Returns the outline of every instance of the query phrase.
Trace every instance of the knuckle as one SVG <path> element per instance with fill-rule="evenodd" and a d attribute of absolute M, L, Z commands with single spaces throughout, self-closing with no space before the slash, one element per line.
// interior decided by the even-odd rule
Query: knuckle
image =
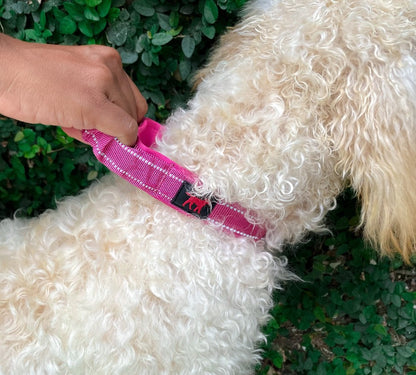
<path fill-rule="evenodd" d="M 105 46 L 96 46 L 98 47 L 97 52 L 99 55 L 102 61 L 103 61 L 111 67 L 114 66 L 121 67 L 122 65 L 121 57 L 117 50 L 111 47 Z"/>
<path fill-rule="evenodd" d="M 148 104 L 146 100 L 144 98 L 139 105 L 138 114 L 138 119 L 140 120 L 145 116 L 148 111 Z"/>
<path fill-rule="evenodd" d="M 83 47 L 87 55 L 94 57 L 98 60 L 122 61 L 121 60 L 121 58 L 119 54 L 116 49 L 113 48 L 108 46 L 98 45 L 84 45 Z"/>
<path fill-rule="evenodd" d="M 97 82 L 101 82 L 102 83 L 104 87 L 109 83 L 113 83 L 115 79 L 112 70 L 108 67 L 104 65 L 97 65 L 93 68 L 93 72 L 94 78 Z"/>
<path fill-rule="evenodd" d="M 105 46 L 95 45 L 85 46 L 85 52 L 88 57 L 92 63 L 90 67 L 92 71 L 92 75 L 98 79 L 105 81 L 103 82 L 113 81 L 122 68 L 122 63 L 121 58 L 118 52 L 113 48 Z"/>

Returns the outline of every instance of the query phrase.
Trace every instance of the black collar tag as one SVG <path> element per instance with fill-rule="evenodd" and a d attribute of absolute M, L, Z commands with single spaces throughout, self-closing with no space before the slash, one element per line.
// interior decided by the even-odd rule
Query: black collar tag
<path fill-rule="evenodd" d="M 194 196 L 191 192 L 192 192 L 192 186 L 188 181 L 184 181 L 181 187 L 176 194 L 171 203 L 182 210 L 195 216 L 201 219 L 206 219 L 210 214 L 216 205 L 215 201 L 206 198 Z"/>

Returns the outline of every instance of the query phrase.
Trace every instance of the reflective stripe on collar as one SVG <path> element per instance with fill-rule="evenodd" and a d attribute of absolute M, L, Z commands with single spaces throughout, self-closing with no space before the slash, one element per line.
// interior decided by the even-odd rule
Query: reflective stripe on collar
<path fill-rule="evenodd" d="M 227 232 L 239 237 L 244 237 L 259 240 L 265 236 L 265 229 L 248 221 L 246 217 L 246 210 L 237 204 L 230 204 L 218 202 L 214 199 L 208 199 L 196 196 L 192 193 L 192 186 L 197 180 L 195 176 L 185 168 L 151 148 L 163 130 L 162 125 L 150 119 L 145 118 L 138 128 L 138 140 L 135 146 L 129 147 L 123 144 L 113 137 L 104 134 L 96 130 L 83 130 L 83 139 L 93 147 L 93 151 L 98 160 L 113 172 L 140 189 L 169 206 L 183 213 L 212 223 Z"/>

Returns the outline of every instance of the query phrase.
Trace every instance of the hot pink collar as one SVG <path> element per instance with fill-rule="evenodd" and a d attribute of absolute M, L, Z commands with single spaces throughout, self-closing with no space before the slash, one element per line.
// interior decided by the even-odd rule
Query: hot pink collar
<path fill-rule="evenodd" d="M 237 204 L 230 204 L 218 202 L 195 196 L 192 192 L 192 186 L 198 179 L 188 170 L 151 148 L 154 144 L 156 139 L 161 133 L 163 128 L 158 122 L 145 118 L 139 127 L 137 144 L 133 147 L 126 146 L 113 137 L 104 134 L 97 130 L 83 130 L 83 139 L 90 144 L 97 159 L 109 169 L 129 182 L 165 204 L 183 213 L 188 214 L 207 221 L 236 236 L 260 240 L 265 236 L 265 228 L 252 224 L 246 219 L 246 210 Z"/>

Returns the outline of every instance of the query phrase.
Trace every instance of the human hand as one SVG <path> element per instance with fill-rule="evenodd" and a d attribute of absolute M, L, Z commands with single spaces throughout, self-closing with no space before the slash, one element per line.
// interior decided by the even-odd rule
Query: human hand
<path fill-rule="evenodd" d="M 138 124 L 147 112 L 147 103 L 135 85 L 124 71 L 119 54 L 112 48 L 98 45 L 84 46 L 68 46 L 39 44 L 23 42 L 0 33 L 0 114 L 28 123 L 38 123 L 61 126 L 68 135 L 82 141 L 82 129 L 97 129 L 105 133 L 116 137 L 125 145 L 133 145 L 136 141 Z"/>

